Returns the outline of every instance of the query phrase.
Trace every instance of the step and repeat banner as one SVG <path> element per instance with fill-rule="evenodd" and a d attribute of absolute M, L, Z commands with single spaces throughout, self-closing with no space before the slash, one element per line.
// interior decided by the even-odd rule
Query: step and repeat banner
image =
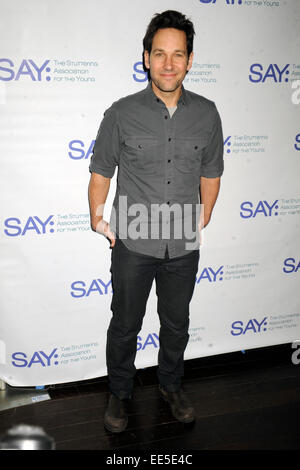
<path fill-rule="evenodd" d="M 12 386 L 32 386 L 75 381 L 106 375 L 105 353 L 107 328 L 111 317 L 110 249 L 106 239 L 90 230 L 88 198 L 89 165 L 95 138 L 105 110 L 120 97 L 139 91 L 148 85 L 142 65 L 142 38 L 153 14 L 169 9 L 181 11 L 193 21 L 195 26 L 194 63 L 184 82 L 184 87 L 215 101 L 223 122 L 225 167 L 219 198 L 210 223 L 205 230 L 194 296 L 191 304 L 190 339 L 185 355 L 188 359 L 291 342 L 300 339 L 300 223 L 300 41 L 299 36 L 300 4 L 298 0 L 259 1 L 249 0 L 150 0 L 111 1 L 87 0 L 0 0 L 0 115 L 1 195 L 0 230 L 1 257 L 0 378 Z M 141 368 L 156 365 L 159 345 L 159 326 L 154 284 L 148 303 L 147 311 L 137 344 L 136 367 Z M 109 218 L 116 182 L 116 175 L 112 181 L 104 217 Z"/>

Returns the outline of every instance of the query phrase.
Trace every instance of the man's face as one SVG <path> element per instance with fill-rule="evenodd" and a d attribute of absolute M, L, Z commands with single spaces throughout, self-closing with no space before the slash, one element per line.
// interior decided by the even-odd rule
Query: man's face
<path fill-rule="evenodd" d="M 144 52 L 145 65 L 149 69 L 153 85 L 163 92 L 173 92 L 181 87 L 182 81 L 184 80 L 186 73 L 192 66 L 193 53 L 192 52 L 188 58 L 186 39 L 186 32 L 172 28 L 165 28 L 157 31 L 153 39 L 151 52 L 149 55 L 148 50 Z"/>

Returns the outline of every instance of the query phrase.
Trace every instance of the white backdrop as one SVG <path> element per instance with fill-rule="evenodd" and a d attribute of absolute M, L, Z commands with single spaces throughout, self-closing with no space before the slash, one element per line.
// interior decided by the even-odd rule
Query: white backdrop
<path fill-rule="evenodd" d="M 111 317 L 110 251 L 106 240 L 90 230 L 87 190 L 90 175 L 88 169 L 93 144 L 104 110 L 120 97 L 143 89 L 147 84 L 142 68 L 142 38 L 153 13 L 175 8 L 190 17 L 195 24 L 194 65 L 185 80 L 185 87 L 215 101 L 222 119 L 224 135 L 225 168 L 220 195 L 211 222 L 205 231 L 195 291 L 191 306 L 190 339 L 185 355 L 186 359 L 290 342 L 300 338 L 300 311 L 299 288 L 300 265 L 299 234 L 300 195 L 299 184 L 300 156 L 300 43 L 299 34 L 300 4 L 299 0 L 277 1 L 192 0 L 184 3 L 178 0 L 125 1 L 73 0 L 0 0 L 0 140 L 1 162 L 0 186 L 2 194 L 0 220 L 1 270 L 0 378 L 11 385 L 26 386 L 68 382 L 106 375 L 105 356 L 106 331 Z M 157 360 L 159 327 L 153 288 L 142 330 L 138 337 L 136 367 L 154 366 Z M 114 178 L 106 210 L 108 219 L 114 192 Z"/>

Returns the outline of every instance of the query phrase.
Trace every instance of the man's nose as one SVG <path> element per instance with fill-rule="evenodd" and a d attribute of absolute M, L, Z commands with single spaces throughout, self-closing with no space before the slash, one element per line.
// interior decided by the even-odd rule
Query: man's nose
<path fill-rule="evenodd" d="M 164 64 L 166 69 L 172 69 L 173 65 L 173 63 L 172 56 L 166 56 L 165 60 L 165 64 Z"/>

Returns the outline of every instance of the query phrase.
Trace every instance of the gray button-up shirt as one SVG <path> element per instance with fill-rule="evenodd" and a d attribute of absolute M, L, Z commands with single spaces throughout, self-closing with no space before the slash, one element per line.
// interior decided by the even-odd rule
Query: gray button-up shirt
<path fill-rule="evenodd" d="M 199 194 L 200 176 L 211 178 L 220 177 L 223 172 L 223 138 L 220 116 L 213 102 L 193 92 L 183 89 L 175 112 L 171 118 L 164 103 L 154 94 L 150 82 L 144 90 L 121 99 L 116 102 L 106 111 L 98 132 L 89 168 L 90 172 L 94 172 L 110 178 L 114 175 L 115 169 L 118 165 L 117 187 L 110 224 L 127 248 L 135 252 L 164 259 L 167 247 L 170 259 L 190 253 L 191 249 L 198 249 L 197 229 L 199 214 Z"/>

